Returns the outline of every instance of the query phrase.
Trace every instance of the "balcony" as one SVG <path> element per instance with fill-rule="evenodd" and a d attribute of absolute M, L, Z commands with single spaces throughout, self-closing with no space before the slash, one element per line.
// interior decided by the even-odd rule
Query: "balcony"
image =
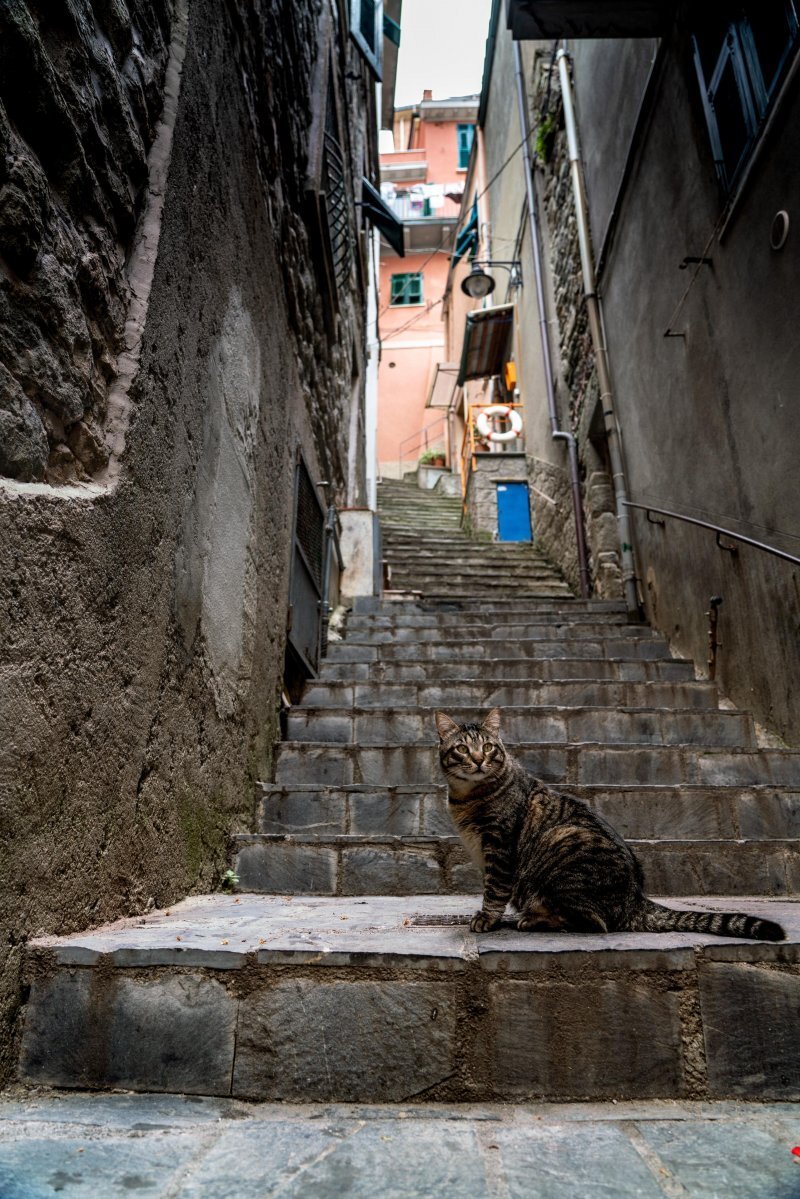
<path fill-rule="evenodd" d="M 404 223 L 420 221 L 429 222 L 449 222 L 458 218 L 460 210 L 460 184 L 440 185 L 438 191 L 432 184 L 397 192 L 392 186 L 384 183 L 381 189 L 382 198 L 398 219 Z M 459 195 L 458 201 L 452 199 L 451 195 Z"/>

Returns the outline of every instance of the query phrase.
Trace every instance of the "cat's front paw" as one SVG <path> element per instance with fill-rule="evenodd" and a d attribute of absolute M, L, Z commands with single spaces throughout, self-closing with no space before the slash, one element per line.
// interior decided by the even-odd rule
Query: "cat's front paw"
<path fill-rule="evenodd" d="M 500 923 L 500 919 L 480 909 L 473 917 L 470 923 L 470 931 L 478 933 L 487 932 L 497 927 Z"/>

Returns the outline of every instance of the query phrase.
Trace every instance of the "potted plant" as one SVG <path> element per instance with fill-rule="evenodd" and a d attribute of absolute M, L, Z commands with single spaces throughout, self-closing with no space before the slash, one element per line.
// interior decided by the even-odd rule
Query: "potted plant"
<path fill-rule="evenodd" d="M 430 449 L 425 451 L 420 455 L 419 462 L 419 466 L 426 467 L 443 468 L 445 465 L 445 454 L 443 450 L 439 449 Z"/>

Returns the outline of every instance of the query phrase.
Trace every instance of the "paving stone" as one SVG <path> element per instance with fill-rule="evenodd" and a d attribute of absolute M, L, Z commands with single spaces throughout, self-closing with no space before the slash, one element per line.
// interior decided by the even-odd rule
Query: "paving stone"
<path fill-rule="evenodd" d="M 356 1130 L 352 1122 L 332 1123 L 328 1121 L 272 1121 L 267 1125 L 251 1120 L 238 1127 L 229 1127 L 202 1158 L 181 1186 L 178 1199 L 266 1199 L 270 1196 L 322 1196 L 329 1193 L 319 1187 L 315 1163 L 328 1152 L 337 1152 L 344 1139 Z"/>
<path fill-rule="evenodd" d="M 285 833 L 303 830 L 324 834 L 344 833 L 347 829 L 347 798 L 343 792 L 327 792 L 322 788 L 317 788 L 315 793 L 304 792 L 294 793 L 271 793 L 263 797 L 259 806 L 258 830 L 264 833 Z"/>
<path fill-rule="evenodd" d="M 349 799 L 349 829 L 351 833 L 366 835 L 374 833 L 382 833 L 400 836 L 424 834 L 428 830 L 421 827 L 419 795 L 399 793 L 375 793 L 371 794 L 352 794 Z M 431 801 L 426 798 L 426 806 Z"/>
<path fill-rule="evenodd" d="M 197 1144 L 193 1139 L 172 1137 L 167 1142 L 163 1137 L 152 1135 L 132 1138 L 120 1136 L 97 1142 L 88 1137 L 51 1139 L 27 1138 L 8 1144 L 0 1143 L 0 1194 L 3 1199 L 42 1199 L 60 1193 L 71 1199 L 94 1199 L 142 1193 L 155 1199 L 165 1196 L 173 1181 L 177 1181 L 197 1152 Z"/>
<path fill-rule="evenodd" d="M 446 984 L 403 982 L 332 982 L 322 987 L 306 980 L 290 980 L 253 993 L 242 1001 L 232 1090 L 235 1096 L 303 1101 L 332 1099 L 351 1101 L 400 1101 L 442 1082 L 452 1072 L 454 1060 L 455 1003 L 453 990 Z"/>
<path fill-rule="evenodd" d="M 509 1199 L 647 1199 L 664 1199 L 665 1194 L 623 1131 L 608 1125 L 590 1125 L 582 1130 L 586 1136 L 576 1140 L 574 1126 L 548 1122 L 545 1127 L 527 1127 L 524 1138 L 503 1127 L 491 1135 L 498 1148 Z"/>
<path fill-rule="evenodd" d="M 300 845 L 287 841 L 273 841 L 268 843 L 268 853 L 263 843 L 256 841 L 243 844 L 239 841 L 234 865 L 242 890 L 278 894 L 335 894 L 337 885 L 338 856 L 335 850 L 321 846 Z"/>
<path fill-rule="evenodd" d="M 800 975 L 776 970 L 767 965 L 733 964 L 709 962 L 701 964 L 699 971 L 701 1007 L 703 1019 L 710 1092 L 712 1096 L 743 1096 L 800 1100 L 800 1038 L 797 1033 L 800 1013 Z"/>
<path fill-rule="evenodd" d="M 24 1026 L 20 1070 L 23 1079 L 45 1085 L 69 1087 L 107 1087 L 222 1095 L 229 1094 L 236 1020 L 236 1003 L 218 981 L 190 974 L 142 978 L 100 974 L 90 969 L 77 969 L 34 980 Z"/>
<path fill-rule="evenodd" d="M 493 1091 L 498 1097 L 539 1096 L 550 1099 L 583 1097 L 587 1098 L 677 1096 L 683 1092 L 679 998 L 675 992 L 663 992 L 637 979 L 600 979 L 588 977 L 573 984 L 555 983 L 540 985 L 514 981 L 492 983 L 490 990 L 494 1035 L 490 1055 Z"/>
<path fill-rule="evenodd" d="M 693 1122 L 637 1123 L 640 1134 L 692 1199 L 750 1199 L 761 1196 L 765 1199 L 796 1199 L 800 1189 L 796 1159 L 791 1156 L 790 1149 L 797 1141 L 752 1124 L 734 1120 L 723 1122 L 699 1120 Z"/>
<path fill-rule="evenodd" d="M 390 894 L 394 895 L 438 893 L 445 890 L 441 869 L 436 857 L 429 853 L 385 850 L 374 848 L 354 848 L 342 850 L 342 871 L 341 894 L 348 895 Z"/>

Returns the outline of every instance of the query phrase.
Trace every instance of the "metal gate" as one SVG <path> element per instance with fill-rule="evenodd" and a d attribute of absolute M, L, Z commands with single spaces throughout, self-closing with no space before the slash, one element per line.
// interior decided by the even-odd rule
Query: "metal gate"
<path fill-rule="evenodd" d="M 306 677 L 316 675 L 319 665 L 322 634 L 324 587 L 325 529 L 326 513 L 303 458 L 299 455 L 295 472 L 294 509 L 289 604 L 287 627 L 287 684 L 297 676 Z"/>

